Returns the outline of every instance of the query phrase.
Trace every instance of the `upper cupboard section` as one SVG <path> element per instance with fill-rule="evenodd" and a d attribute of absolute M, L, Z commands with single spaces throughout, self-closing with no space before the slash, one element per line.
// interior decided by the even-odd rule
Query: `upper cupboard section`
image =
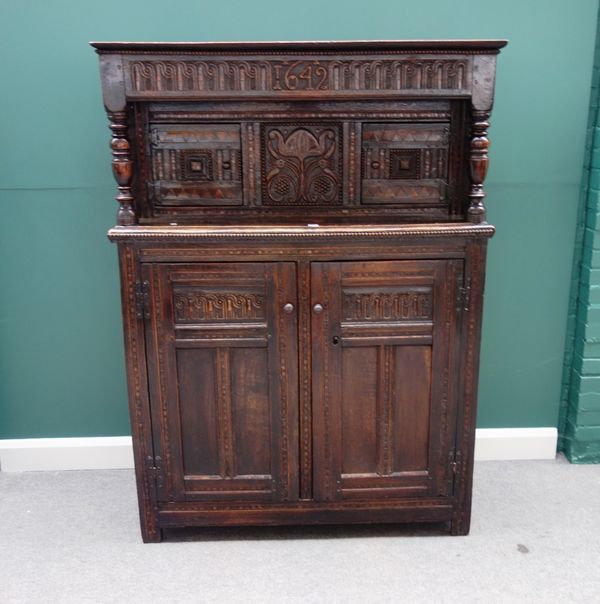
<path fill-rule="evenodd" d="M 463 101 L 446 99 L 412 101 L 340 101 L 236 102 L 142 103 L 134 105 L 135 145 L 142 168 L 134 175 L 135 193 L 140 219 L 150 222 L 175 221 L 280 220 L 301 221 L 369 219 L 446 220 L 463 213 L 468 191 L 468 175 L 463 172 L 467 141 L 463 134 L 467 108 Z"/>

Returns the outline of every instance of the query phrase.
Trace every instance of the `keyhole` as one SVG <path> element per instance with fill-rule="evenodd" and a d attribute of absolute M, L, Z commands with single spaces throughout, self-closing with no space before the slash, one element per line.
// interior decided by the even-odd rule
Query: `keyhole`
<path fill-rule="evenodd" d="M 332 343 L 335 345 L 339 344 L 340 340 L 340 337 L 336 335 L 332 337 Z"/>

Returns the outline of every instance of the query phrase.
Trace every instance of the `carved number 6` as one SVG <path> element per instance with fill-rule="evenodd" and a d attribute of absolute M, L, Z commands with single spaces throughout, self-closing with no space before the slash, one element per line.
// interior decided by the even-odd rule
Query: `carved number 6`
<path fill-rule="evenodd" d="M 284 75 L 284 80 L 286 88 L 290 90 L 296 90 L 298 86 L 298 77 L 292 72 L 296 67 L 302 63 L 298 61 L 291 64 L 286 71 Z"/>

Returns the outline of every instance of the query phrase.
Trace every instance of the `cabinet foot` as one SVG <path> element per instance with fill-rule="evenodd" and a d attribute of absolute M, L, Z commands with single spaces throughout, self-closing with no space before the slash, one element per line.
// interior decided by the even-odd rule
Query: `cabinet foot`
<path fill-rule="evenodd" d="M 454 514 L 452 519 L 450 522 L 450 534 L 454 536 L 465 536 L 469 534 L 470 528 L 470 513 L 465 513 L 460 510 Z"/>
<path fill-rule="evenodd" d="M 158 528 L 154 528 L 150 530 L 144 530 L 144 527 L 142 527 L 142 538 L 144 543 L 160 543 L 163 538 L 163 531 Z"/>

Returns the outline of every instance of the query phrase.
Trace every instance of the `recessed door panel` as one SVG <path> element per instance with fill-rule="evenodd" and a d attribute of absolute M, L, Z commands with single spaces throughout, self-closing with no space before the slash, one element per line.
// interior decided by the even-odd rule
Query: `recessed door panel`
<path fill-rule="evenodd" d="M 451 260 L 420 261 L 328 262 L 312 264 L 313 402 L 315 463 L 313 491 L 319 500 L 437 496 L 447 496 L 451 479 L 451 456 L 454 448 L 456 336 L 457 313 L 455 293 L 463 262 Z"/>

